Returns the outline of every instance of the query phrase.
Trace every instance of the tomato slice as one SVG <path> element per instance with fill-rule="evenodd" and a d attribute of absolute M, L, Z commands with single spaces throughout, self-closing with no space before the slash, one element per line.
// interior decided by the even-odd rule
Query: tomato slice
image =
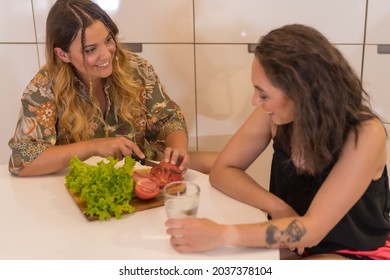
<path fill-rule="evenodd" d="M 154 177 L 153 177 L 148 174 L 142 174 L 135 172 L 133 174 L 133 178 L 135 182 L 134 190 L 135 194 L 139 199 L 146 200 L 151 199 L 155 197 L 160 193 L 160 189 L 157 183 L 154 179 Z"/>
<path fill-rule="evenodd" d="M 184 177 L 182 172 L 177 166 L 167 162 L 161 162 L 160 164 L 155 166 L 150 170 L 150 174 L 154 177 L 159 187 L 162 188 L 167 184 L 173 181 L 178 181 L 183 180 Z"/>

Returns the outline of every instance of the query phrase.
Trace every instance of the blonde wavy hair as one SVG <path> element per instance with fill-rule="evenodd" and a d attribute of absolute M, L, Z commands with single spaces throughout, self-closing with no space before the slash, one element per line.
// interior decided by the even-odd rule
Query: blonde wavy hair
<path fill-rule="evenodd" d="M 84 52 L 85 29 L 98 20 L 104 24 L 111 34 L 114 39 L 116 46 L 116 58 L 113 62 L 113 71 L 111 76 L 112 82 L 115 89 L 115 93 L 112 97 L 114 106 L 118 108 L 118 114 L 121 119 L 132 124 L 134 119 L 133 113 L 139 115 L 145 110 L 139 99 L 139 95 L 142 90 L 141 85 L 137 84 L 132 78 L 133 69 L 127 61 L 131 53 L 122 47 L 118 42 L 117 38 L 119 31 L 117 26 L 104 10 L 90 0 L 58 0 L 51 9 L 48 15 L 46 25 L 46 68 L 53 82 L 53 86 L 58 114 L 60 117 L 58 121 L 59 127 L 69 133 L 75 141 L 82 141 L 90 138 L 89 130 L 97 121 L 106 124 L 99 109 L 99 103 L 92 93 L 92 87 L 90 82 L 89 88 L 90 100 L 83 100 L 77 93 L 75 78 L 75 71 L 70 63 L 65 63 L 55 55 L 54 48 L 60 48 L 67 53 L 70 46 L 81 29 L 81 43 Z M 85 53 L 82 54 L 85 62 Z"/>

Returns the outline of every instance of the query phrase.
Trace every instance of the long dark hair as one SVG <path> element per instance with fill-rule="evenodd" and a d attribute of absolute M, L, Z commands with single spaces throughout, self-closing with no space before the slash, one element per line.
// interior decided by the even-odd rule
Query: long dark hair
<path fill-rule="evenodd" d="M 350 65 L 337 48 L 330 43 L 320 32 L 308 26 L 293 24 L 276 29 L 261 38 L 255 50 L 255 56 L 262 66 L 268 78 L 274 86 L 278 87 L 293 101 L 295 108 L 295 117 L 292 123 L 278 127 L 276 136 L 282 145 L 286 152 L 290 153 L 294 159 L 303 164 L 297 167 L 299 172 L 313 174 L 321 171 L 337 159 L 350 131 L 354 131 L 357 140 L 357 131 L 361 122 L 377 117 L 370 107 L 368 95 L 363 88 L 360 79 Z"/>

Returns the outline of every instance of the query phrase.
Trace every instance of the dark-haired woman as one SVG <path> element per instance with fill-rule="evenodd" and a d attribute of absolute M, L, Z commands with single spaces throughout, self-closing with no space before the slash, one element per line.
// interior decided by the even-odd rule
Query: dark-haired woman
<path fill-rule="evenodd" d="M 210 183 L 226 194 L 262 210 L 268 214 L 269 221 L 257 224 L 224 225 L 205 219 L 170 219 L 166 223 L 173 247 L 180 252 L 202 251 L 228 245 L 275 248 L 287 248 L 298 253 L 293 258 L 328 259 L 390 259 L 390 200 L 387 167 L 387 134 L 381 120 L 370 108 L 367 96 L 358 77 L 341 53 L 317 30 L 304 25 L 287 25 L 272 31 L 261 39 L 256 47 L 252 67 L 252 81 L 254 89 L 252 103 L 257 107 L 216 159 L 210 174 Z M 274 150 L 269 190 L 255 182 L 245 171 L 272 141 Z"/>

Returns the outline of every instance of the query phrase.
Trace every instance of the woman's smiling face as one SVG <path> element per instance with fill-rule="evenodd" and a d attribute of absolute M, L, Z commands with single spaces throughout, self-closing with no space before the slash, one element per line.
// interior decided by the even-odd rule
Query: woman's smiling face
<path fill-rule="evenodd" d="M 272 84 L 267 77 L 264 70 L 262 66 L 259 62 L 257 58 L 254 58 L 252 64 L 252 82 L 254 87 L 254 91 L 252 99 L 252 104 L 257 106 L 261 106 L 263 110 L 267 112 L 274 124 L 281 125 L 289 123 L 294 120 L 294 105 L 291 99 L 285 95 L 282 90 L 272 85 Z"/>
<path fill-rule="evenodd" d="M 116 52 L 116 44 L 114 39 L 106 27 L 101 21 L 97 20 L 85 29 L 85 37 L 84 48 L 82 47 L 81 38 L 81 29 L 78 33 L 71 45 L 68 52 L 64 54 L 65 58 L 63 61 L 72 64 L 76 70 L 80 78 L 84 83 L 88 84 L 90 78 L 93 82 L 94 80 L 111 76 L 113 69 L 112 63 Z M 83 51 L 85 55 L 85 63 L 84 65 Z"/>

